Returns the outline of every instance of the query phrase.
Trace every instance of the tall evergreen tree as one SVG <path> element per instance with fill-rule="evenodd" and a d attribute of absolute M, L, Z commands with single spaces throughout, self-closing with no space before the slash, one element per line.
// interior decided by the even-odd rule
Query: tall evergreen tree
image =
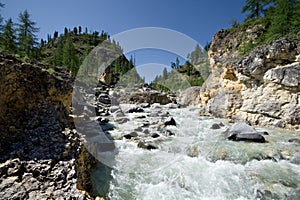
<path fill-rule="evenodd" d="M 76 74 L 79 68 L 79 60 L 76 54 L 76 51 L 71 37 L 68 34 L 66 41 L 66 42 L 63 48 L 63 65 L 68 67 L 72 73 Z"/>
<path fill-rule="evenodd" d="M 246 20 L 258 18 L 260 18 L 263 13 L 264 13 L 265 9 L 266 6 L 272 2 L 272 0 L 246 0 L 246 5 L 243 7 L 242 12 L 243 13 L 248 13 Z"/>
<path fill-rule="evenodd" d="M 200 48 L 199 44 L 197 44 L 194 51 L 192 52 L 190 56 L 191 62 L 192 64 L 196 64 L 200 60 L 202 53 L 201 46 Z"/>
<path fill-rule="evenodd" d="M 166 80 L 168 78 L 168 74 L 166 66 L 163 70 L 162 75 L 163 80 Z"/>
<path fill-rule="evenodd" d="M 3 22 L 3 18 L 0 14 L 0 24 L 1 26 Z M 0 9 L 4 7 L 4 4 L 0 2 Z"/>
<path fill-rule="evenodd" d="M 2 38 L 2 36 L 1 36 L 3 32 L 3 18 L 0 13 L 0 41 Z M 4 7 L 4 4 L 0 2 L 0 11 L 1 9 L 2 8 Z"/>
<path fill-rule="evenodd" d="M 3 27 L 3 31 L 1 41 L 1 45 L 3 49 L 11 53 L 16 53 L 17 48 L 16 39 L 16 32 L 14 28 L 14 24 L 11 18 L 9 18 L 6 22 L 4 26 Z"/>
<path fill-rule="evenodd" d="M 62 38 L 59 38 L 57 45 L 57 47 L 54 53 L 54 55 L 53 59 L 52 64 L 58 66 L 62 66 L 63 64 L 63 45 Z"/>
<path fill-rule="evenodd" d="M 276 0 L 276 3 L 271 17 L 271 23 L 270 27 L 268 31 L 268 38 L 274 39 L 277 38 L 284 36 L 290 33 L 294 32 L 295 26 L 299 25 L 299 14 L 295 14 L 300 11 L 296 9 L 297 5 L 298 5 L 299 1 L 295 0 Z"/>
<path fill-rule="evenodd" d="M 30 18 L 30 16 L 27 10 L 23 11 L 25 12 L 19 14 L 19 19 L 18 17 L 19 22 L 18 27 L 18 35 L 19 51 L 21 56 L 35 57 L 33 56 L 36 55 L 34 51 L 38 43 L 36 34 L 39 30 L 40 29 L 34 26 L 36 26 L 36 22 L 32 21 Z"/>
<path fill-rule="evenodd" d="M 297 0 L 294 5 L 294 10 L 292 18 L 292 29 L 293 29 L 292 31 L 298 35 L 300 34 L 300 0 Z"/>

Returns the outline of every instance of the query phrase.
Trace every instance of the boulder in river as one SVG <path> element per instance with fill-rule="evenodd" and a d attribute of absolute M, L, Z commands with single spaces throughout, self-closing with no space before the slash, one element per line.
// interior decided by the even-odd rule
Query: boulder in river
<path fill-rule="evenodd" d="M 154 133 L 150 136 L 153 138 L 157 138 L 161 136 L 157 133 Z"/>
<path fill-rule="evenodd" d="M 149 144 L 141 141 L 138 143 L 138 147 L 141 148 L 149 150 L 154 149 L 158 149 L 158 147 L 153 144 Z"/>
<path fill-rule="evenodd" d="M 164 125 L 167 126 L 176 126 L 176 122 L 173 117 L 169 117 L 165 120 Z"/>
<path fill-rule="evenodd" d="M 241 141 L 258 142 L 263 143 L 265 142 L 265 138 L 251 126 L 244 122 L 240 122 L 235 124 L 229 128 L 224 132 L 226 138 L 230 140 L 237 141 Z"/>
<path fill-rule="evenodd" d="M 217 129 L 222 129 L 220 128 L 226 126 L 221 122 L 219 123 L 215 123 L 209 128 L 214 130 Z"/>
<path fill-rule="evenodd" d="M 288 140 L 288 142 L 300 145 L 300 139 L 298 138 L 292 138 Z"/>
<path fill-rule="evenodd" d="M 132 132 L 130 133 L 123 136 L 123 137 L 127 139 L 130 139 L 138 136 L 137 132 Z"/>

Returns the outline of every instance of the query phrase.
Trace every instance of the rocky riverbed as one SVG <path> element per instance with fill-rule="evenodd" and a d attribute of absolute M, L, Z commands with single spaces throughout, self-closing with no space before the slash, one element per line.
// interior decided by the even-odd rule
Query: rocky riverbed
<path fill-rule="evenodd" d="M 104 100 L 111 95 L 98 95 L 99 104 L 94 101 L 98 111 L 98 116 L 87 115 L 94 124 L 87 130 L 96 129 L 98 123 L 101 128 L 91 136 L 86 133 L 87 145 L 92 153 L 102 164 L 97 166 L 91 176 L 93 180 L 99 180 L 92 183 L 92 188 L 98 188 L 98 192 L 110 199 L 153 199 L 157 198 L 170 199 L 182 199 L 186 198 L 195 199 L 203 198 L 226 199 L 266 199 L 270 198 L 279 199 L 293 199 L 299 195 L 300 161 L 299 141 L 300 133 L 296 131 L 286 131 L 256 127 L 244 122 L 229 123 L 223 119 L 199 116 L 199 108 L 184 108 L 175 103 L 169 103 L 164 105 L 157 103 L 152 104 L 139 102 L 134 104 L 117 100 L 125 90 L 129 91 L 144 90 L 140 87 L 121 90 L 112 90 L 108 92 L 116 99 L 105 102 L 110 106 L 103 106 Z M 104 144 L 109 144 L 110 148 L 102 148 Z"/>

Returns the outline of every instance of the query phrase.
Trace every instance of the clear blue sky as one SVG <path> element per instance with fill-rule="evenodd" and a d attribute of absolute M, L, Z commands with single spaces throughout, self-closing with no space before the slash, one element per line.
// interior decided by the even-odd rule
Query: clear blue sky
<path fill-rule="evenodd" d="M 6 19 L 11 16 L 16 23 L 18 14 L 26 9 L 31 14 L 31 18 L 35 21 L 40 29 L 38 36 L 41 38 L 47 38 L 47 34 L 52 34 L 56 30 L 62 33 L 65 27 L 72 28 L 76 26 L 88 27 L 89 30 L 105 31 L 112 35 L 134 28 L 147 27 L 160 27 L 167 28 L 178 31 L 196 40 L 199 44 L 204 46 L 207 42 L 211 41 L 213 35 L 222 28 L 229 28 L 231 19 L 236 19 L 240 22 L 244 20 L 244 16 L 241 12 L 246 0 L 232 0 L 228 1 L 220 0 L 148 0 L 56 0 L 0 0 L 6 6 L 1 11 L 1 15 Z M 145 60 L 136 56 L 137 62 Z M 151 62 L 159 62 L 154 60 Z"/>

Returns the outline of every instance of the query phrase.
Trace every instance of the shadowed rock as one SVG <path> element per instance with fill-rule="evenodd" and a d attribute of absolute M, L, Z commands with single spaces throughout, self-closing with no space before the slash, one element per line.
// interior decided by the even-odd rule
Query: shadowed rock
<path fill-rule="evenodd" d="M 251 126 L 244 122 L 242 122 L 240 123 L 234 124 L 234 125 L 227 129 L 224 133 L 226 138 L 230 140 L 237 141 L 243 141 L 264 143 L 266 139 Z"/>
<path fill-rule="evenodd" d="M 168 117 L 164 123 L 165 126 L 176 126 L 176 122 L 173 117 Z"/>

